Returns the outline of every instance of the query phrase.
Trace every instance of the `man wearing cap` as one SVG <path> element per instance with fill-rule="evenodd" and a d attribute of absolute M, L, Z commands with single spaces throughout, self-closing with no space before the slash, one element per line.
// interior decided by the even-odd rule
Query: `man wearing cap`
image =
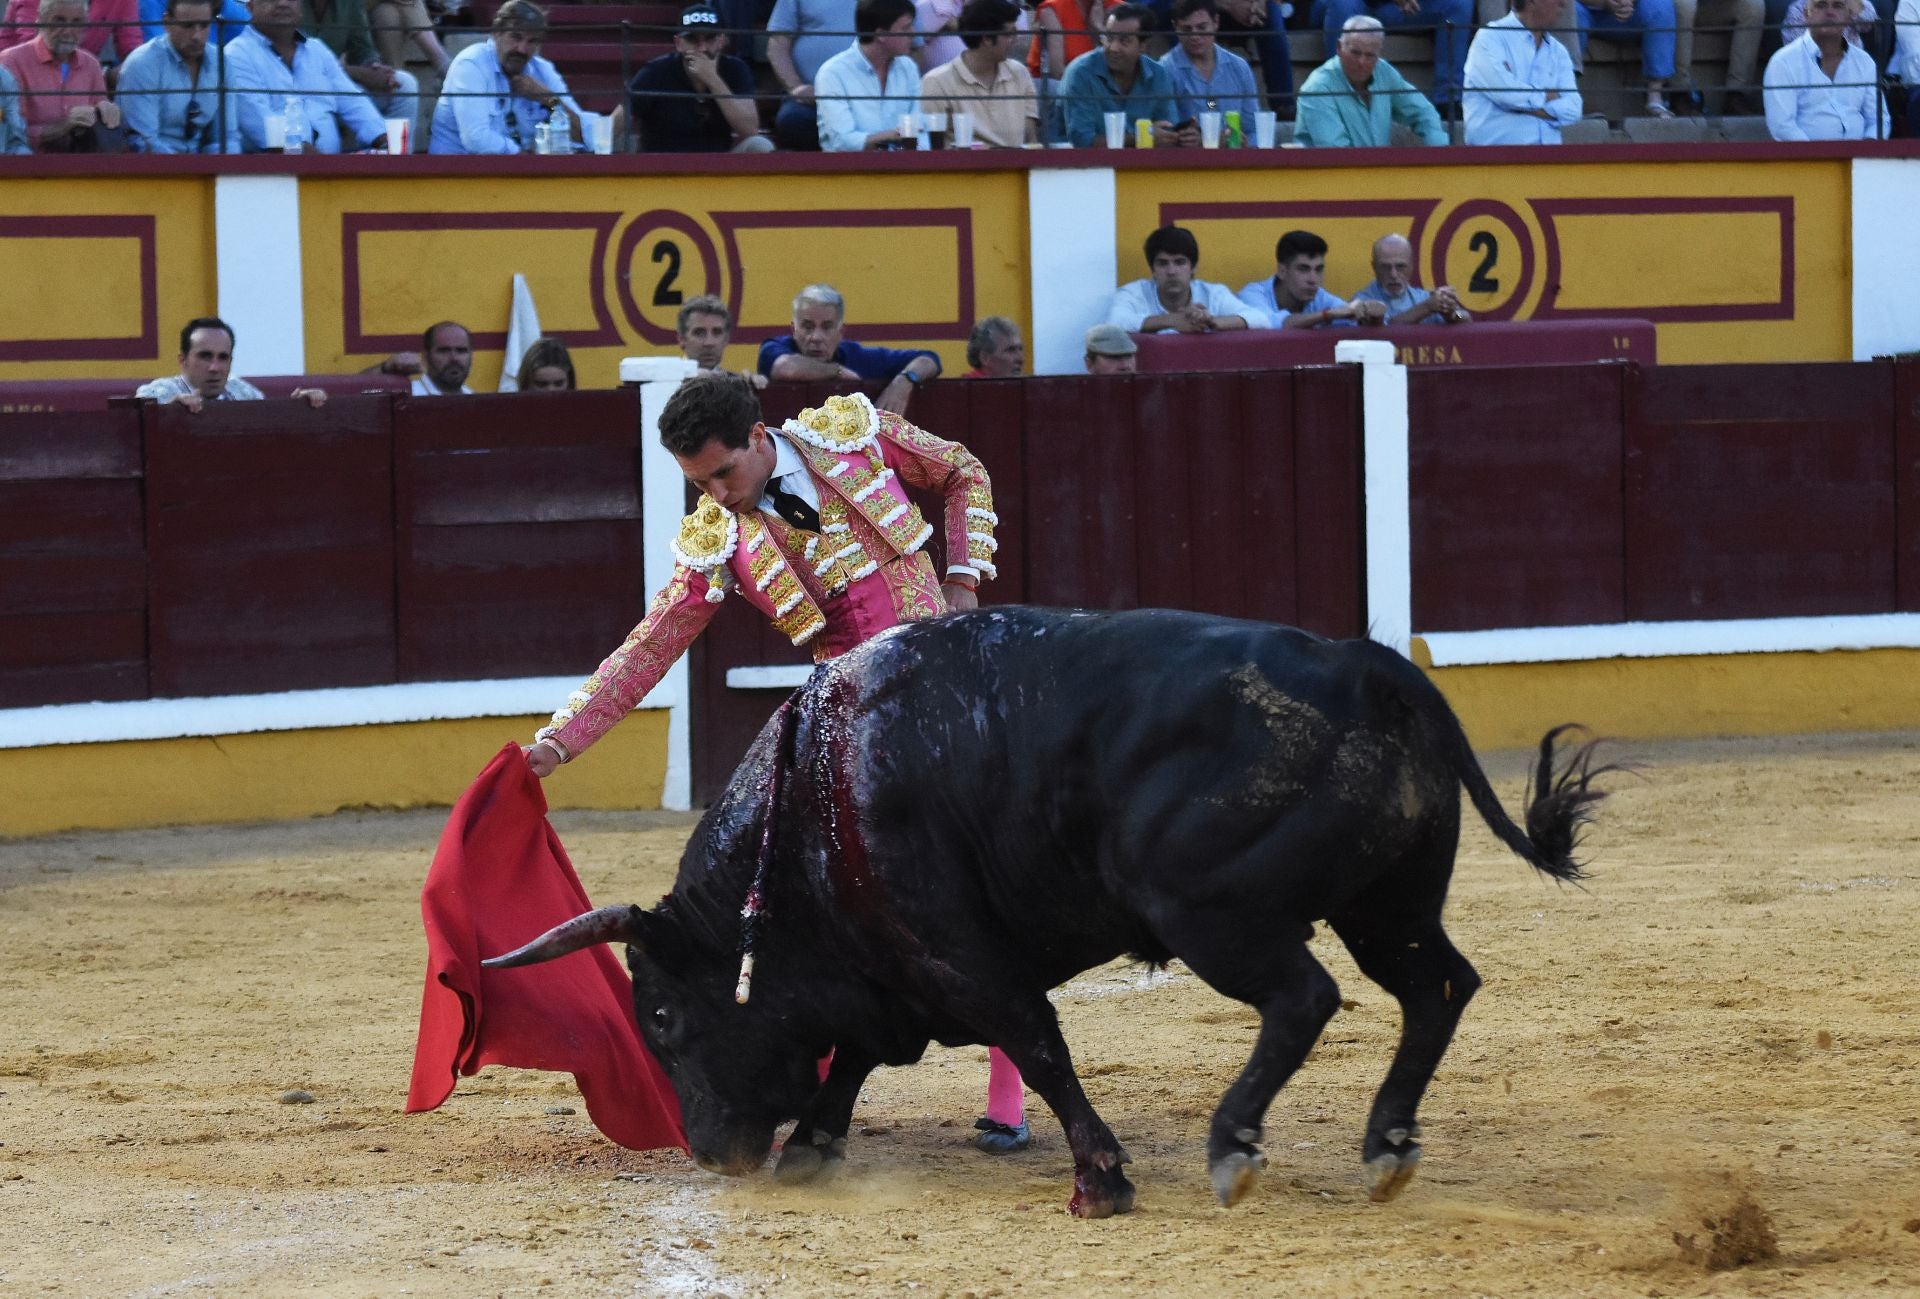
<path fill-rule="evenodd" d="M 1118 325 L 1104 323 L 1095 326 L 1087 331 L 1085 342 L 1085 364 L 1087 372 L 1094 375 L 1129 374 L 1136 372 L 1137 345 L 1127 332 Z"/>
<path fill-rule="evenodd" d="M 530 0 L 507 0 L 495 13 L 490 40 L 463 49 L 450 63 L 432 121 L 430 152 L 437 154 L 511 155 L 530 151 L 537 124 L 550 120 L 563 124 L 573 142 L 581 139 L 580 111 L 554 64 L 538 55 L 548 26 L 545 12 Z"/>
<path fill-rule="evenodd" d="M 639 69 L 628 87 L 627 113 L 638 138 L 638 150 L 645 152 L 771 152 L 773 143 L 759 132 L 759 117 L 752 98 L 753 76 L 745 61 L 725 52 L 729 40 L 716 10 L 706 4 L 694 4 L 682 11 L 672 53 L 653 58 Z"/>

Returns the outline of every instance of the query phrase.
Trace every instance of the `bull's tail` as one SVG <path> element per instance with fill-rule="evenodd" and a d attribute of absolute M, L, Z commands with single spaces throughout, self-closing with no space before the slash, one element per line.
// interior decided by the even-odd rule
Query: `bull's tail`
<path fill-rule="evenodd" d="M 1471 801 L 1487 825 L 1513 852 L 1542 872 L 1560 880 L 1576 881 L 1585 877 L 1584 865 L 1573 857 L 1596 805 L 1607 793 L 1592 786 L 1594 779 L 1618 767 L 1592 765 L 1600 741 L 1591 738 L 1562 750 L 1558 742 L 1565 732 L 1584 730 L 1573 723 L 1550 729 L 1541 740 L 1538 760 L 1530 777 L 1524 813 L 1525 830 L 1510 818 L 1489 783 L 1456 718 L 1450 716 L 1449 741 L 1454 768 Z"/>

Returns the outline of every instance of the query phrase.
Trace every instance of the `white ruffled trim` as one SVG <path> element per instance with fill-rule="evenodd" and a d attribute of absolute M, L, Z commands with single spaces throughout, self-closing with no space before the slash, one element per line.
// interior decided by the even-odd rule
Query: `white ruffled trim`
<path fill-rule="evenodd" d="M 777 607 L 776 616 L 783 616 L 799 604 L 805 597 L 804 591 L 795 591 L 788 599 Z"/>
<path fill-rule="evenodd" d="M 811 563 L 818 549 L 820 539 L 819 535 L 812 535 L 806 540 L 803 558 Z"/>
<path fill-rule="evenodd" d="M 895 476 L 892 469 L 886 468 L 866 486 L 852 495 L 850 499 L 855 503 L 860 503 L 882 488 L 887 481 Z"/>
<path fill-rule="evenodd" d="M 792 644 L 796 646 L 803 645 L 812 639 L 825 629 L 826 622 L 822 619 L 817 621 L 797 635 L 790 638 Z"/>
<path fill-rule="evenodd" d="M 850 573 L 850 581 L 857 581 L 873 573 L 877 568 L 877 562 L 869 559 L 867 563 Z"/>
<path fill-rule="evenodd" d="M 992 525 L 998 525 L 999 519 L 995 512 L 977 507 L 969 507 L 965 510 L 968 517 L 981 519 Z"/>
<path fill-rule="evenodd" d="M 670 544 L 670 548 L 676 559 L 686 567 L 704 572 L 721 567 L 732 557 L 738 545 L 740 529 L 738 516 L 729 514 L 727 520 L 727 542 L 716 556 L 689 557 L 681 548 L 677 536 Z M 749 542 L 749 550 L 757 543 L 757 539 Z"/>
<path fill-rule="evenodd" d="M 910 507 L 905 502 L 896 504 L 895 508 L 877 521 L 878 526 L 883 527 L 889 526 L 903 516 Z"/>
<path fill-rule="evenodd" d="M 826 471 L 826 477 L 837 478 L 846 472 L 852 467 L 851 462 L 845 461 L 839 461 Z"/>
<path fill-rule="evenodd" d="M 776 580 L 780 573 L 786 570 L 787 566 L 783 559 L 776 558 L 775 562 L 769 566 L 766 572 L 756 580 L 756 590 L 764 592 L 771 583 Z"/>
<path fill-rule="evenodd" d="M 859 392 L 848 395 L 861 409 L 864 415 L 864 431 L 860 437 L 845 443 L 835 443 L 808 427 L 797 418 L 786 421 L 781 431 L 825 451 L 836 454 L 847 454 L 855 451 L 868 450 L 876 446 L 879 423 L 876 412 L 869 398 Z"/>
<path fill-rule="evenodd" d="M 831 534 L 846 533 L 851 531 L 850 525 L 844 522 L 826 525 L 822 530 L 822 535 Z"/>
<path fill-rule="evenodd" d="M 813 567 L 814 575 L 818 578 L 824 578 L 832 568 L 838 556 L 830 554 Z"/>
<path fill-rule="evenodd" d="M 917 552 L 931 536 L 934 530 L 931 524 L 927 524 L 915 538 L 902 549 L 901 554 L 907 554 Z"/>
<path fill-rule="evenodd" d="M 981 532 L 974 532 L 970 531 L 967 535 L 970 542 L 977 541 L 983 544 L 990 553 L 997 552 L 998 546 L 997 540 L 990 534 Z"/>

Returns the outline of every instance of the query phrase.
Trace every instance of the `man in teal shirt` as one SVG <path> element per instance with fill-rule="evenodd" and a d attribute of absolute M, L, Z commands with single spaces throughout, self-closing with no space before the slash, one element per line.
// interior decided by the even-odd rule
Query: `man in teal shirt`
<path fill-rule="evenodd" d="M 1068 137 L 1075 147 L 1089 147 L 1105 139 L 1104 114 L 1119 111 L 1126 115 L 1126 145 L 1135 145 L 1135 120 L 1151 121 L 1155 148 L 1199 144 L 1198 129 L 1195 123 L 1176 124 L 1175 92 L 1171 74 L 1152 58 L 1145 55 L 1143 34 L 1152 20 L 1152 11 L 1143 4 L 1124 3 L 1108 11 L 1099 47 L 1070 62 L 1061 81 L 1060 98 L 1065 101 Z"/>
<path fill-rule="evenodd" d="M 1344 23 L 1335 56 L 1314 70 L 1300 88 L 1294 141 L 1313 147 L 1385 147 L 1391 143 L 1391 127 L 1396 121 L 1411 130 L 1424 145 L 1448 144 L 1448 134 L 1430 100 L 1380 56 L 1384 43 L 1384 29 L 1378 18 L 1358 14 Z"/>

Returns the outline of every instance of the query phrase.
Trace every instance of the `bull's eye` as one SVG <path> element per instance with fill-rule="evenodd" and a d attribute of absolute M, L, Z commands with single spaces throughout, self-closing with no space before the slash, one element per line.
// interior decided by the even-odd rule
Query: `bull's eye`
<path fill-rule="evenodd" d="M 668 1010 L 664 1007 L 656 1007 L 653 1013 L 653 1017 L 656 1027 L 664 1027 L 668 1020 Z"/>

